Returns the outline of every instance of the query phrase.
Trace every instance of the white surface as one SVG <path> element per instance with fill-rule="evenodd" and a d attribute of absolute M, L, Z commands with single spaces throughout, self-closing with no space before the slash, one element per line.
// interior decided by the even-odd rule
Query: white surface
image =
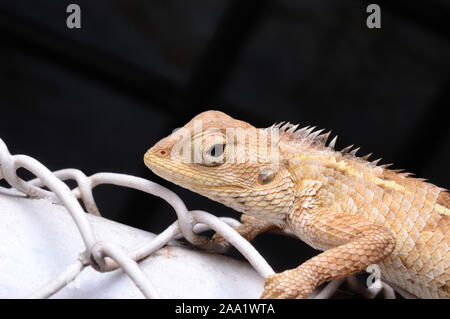
<path fill-rule="evenodd" d="M 72 219 L 64 207 L 43 199 L 34 200 L 0 194 L 0 298 L 23 298 L 42 286 L 59 274 L 70 264 L 74 262 L 84 248 L 82 239 Z M 162 298 L 256 298 L 261 295 L 264 281 L 249 264 L 216 254 L 212 254 L 188 248 L 176 244 L 165 247 L 138 264 Z M 143 298 L 142 294 L 127 275 L 121 269 L 108 273 L 99 273 L 87 266 L 73 282 L 54 295 L 55 298 Z M 100 241 L 108 241 L 119 245 L 127 251 L 135 250 L 156 235 L 88 214 L 96 237 Z"/>

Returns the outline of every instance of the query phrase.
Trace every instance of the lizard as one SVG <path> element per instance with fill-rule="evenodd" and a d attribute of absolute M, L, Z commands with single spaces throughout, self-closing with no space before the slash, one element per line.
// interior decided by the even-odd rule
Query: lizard
<path fill-rule="evenodd" d="M 248 240 L 274 228 L 291 230 L 301 241 L 322 252 L 293 269 L 270 275 L 265 278 L 262 298 L 306 298 L 322 283 L 366 270 L 368 266 L 375 264 L 379 267 L 382 280 L 395 285 L 420 298 L 450 298 L 450 253 L 449 248 L 450 192 L 402 170 L 395 170 L 368 159 L 371 154 L 362 157 L 355 155 L 359 148 L 352 150 L 352 146 L 339 151 L 335 149 L 336 137 L 328 143 L 329 133 L 307 127 L 298 129 L 298 125 L 283 122 L 264 129 L 258 129 L 246 122 L 235 119 L 219 111 L 210 110 L 197 115 L 183 127 L 158 142 L 144 154 L 144 163 L 156 175 L 232 208 L 242 214 L 242 224 L 234 228 Z"/>

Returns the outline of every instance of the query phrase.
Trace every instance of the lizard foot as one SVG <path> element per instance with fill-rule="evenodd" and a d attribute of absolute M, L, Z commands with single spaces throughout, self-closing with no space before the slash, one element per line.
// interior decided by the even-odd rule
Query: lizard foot
<path fill-rule="evenodd" d="M 272 224 L 272 223 L 260 220 L 254 217 L 243 214 L 241 217 L 242 224 L 238 226 L 233 227 L 236 231 L 248 241 L 251 242 L 254 238 L 260 234 L 268 231 L 277 227 Z M 224 245 L 229 245 L 226 241 L 219 233 L 215 233 L 211 240 L 214 243 Z"/>

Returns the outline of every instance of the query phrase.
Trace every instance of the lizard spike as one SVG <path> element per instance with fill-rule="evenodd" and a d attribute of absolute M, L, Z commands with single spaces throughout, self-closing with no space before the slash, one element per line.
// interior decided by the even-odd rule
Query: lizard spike
<path fill-rule="evenodd" d="M 335 146 L 338 136 L 336 135 L 329 144 L 328 147 L 332 148 L 333 150 L 335 147 Z"/>
<path fill-rule="evenodd" d="M 319 135 L 316 140 L 320 141 L 323 145 L 325 145 L 331 133 L 331 131 L 328 132 L 320 135 Z"/>
<path fill-rule="evenodd" d="M 319 130 L 310 134 L 309 137 L 310 138 L 314 140 L 318 137 L 320 133 L 324 131 L 324 129 L 320 129 L 322 130 Z"/>
<path fill-rule="evenodd" d="M 393 163 L 386 163 L 388 164 L 384 164 L 380 166 L 381 168 L 386 169 L 393 165 Z"/>
<path fill-rule="evenodd" d="M 299 124 L 291 126 L 291 128 L 289 128 L 286 132 L 292 133 L 298 128 Z"/>
<path fill-rule="evenodd" d="M 408 172 L 404 172 L 399 174 L 400 175 L 403 177 L 408 177 L 416 175 L 413 173 Z"/>
<path fill-rule="evenodd" d="M 285 131 L 293 125 L 289 122 L 285 123 L 280 129 L 281 131 Z"/>
<path fill-rule="evenodd" d="M 294 134 L 296 137 L 299 137 L 303 135 L 306 130 L 310 128 L 310 126 L 306 126 L 302 128 L 297 130 Z"/>
<path fill-rule="evenodd" d="M 358 148 L 357 148 L 350 152 L 351 155 L 356 156 L 356 154 L 360 148 L 359 146 Z"/>
<path fill-rule="evenodd" d="M 366 155 L 361 157 L 362 159 L 367 161 L 369 158 L 373 153 L 370 153 Z"/>
<path fill-rule="evenodd" d="M 274 128 L 278 129 L 286 122 L 284 121 L 282 122 L 281 122 L 275 125 Z"/>
<path fill-rule="evenodd" d="M 316 127 L 317 126 L 314 126 L 310 128 L 305 131 L 305 137 L 310 135 L 311 133 L 312 132 L 313 132 Z"/>
<path fill-rule="evenodd" d="M 381 158 L 378 159 L 371 162 L 376 166 L 378 165 L 378 163 L 383 159 Z"/>
<path fill-rule="evenodd" d="M 349 146 L 344 148 L 344 149 L 341 150 L 342 153 L 349 153 L 352 148 L 353 148 L 354 144 L 353 144 Z"/>

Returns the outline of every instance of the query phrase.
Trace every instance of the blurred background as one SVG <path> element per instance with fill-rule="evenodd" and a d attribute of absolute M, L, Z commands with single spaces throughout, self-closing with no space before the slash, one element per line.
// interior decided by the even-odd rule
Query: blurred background
<path fill-rule="evenodd" d="M 337 149 L 353 144 L 361 147 L 360 155 L 374 152 L 373 159 L 383 157 L 383 163 L 395 163 L 395 168 L 404 168 L 442 187 L 450 188 L 449 157 L 450 138 L 448 110 L 450 103 L 450 1 L 436 0 L 418 3 L 407 1 L 377 1 L 381 8 L 381 29 L 368 29 L 366 23 L 368 2 L 355 0 L 296 1 L 292 0 L 214 0 L 162 0 L 158 1 L 140 0 L 77 1 L 53 0 L 0 0 L 1 57 L 0 62 L 0 135 L 13 154 L 22 153 L 33 156 L 53 170 L 72 167 L 90 174 L 104 171 L 130 174 L 143 177 L 165 185 L 180 195 L 190 209 L 202 209 L 220 216 L 240 217 L 233 210 L 169 183 L 152 174 L 143 164 L 143 156 L 148 148 L 203 110 L 216 109 L 262 128 L 283 120 L 332 130 L 339 135 Z M 176 219 L 171 207 L 158 198 L 136 191 L 102 185 L 94 191 L 101 213 L 107 218 L 158 234 Z M 300 241 L 269 234 L 257 238 L 255 245 L 277 271 L 294 267 L 317 253 Z M 71 2 L 81 6 L 81 29 L 68 29 L 66 8 Z"/>

